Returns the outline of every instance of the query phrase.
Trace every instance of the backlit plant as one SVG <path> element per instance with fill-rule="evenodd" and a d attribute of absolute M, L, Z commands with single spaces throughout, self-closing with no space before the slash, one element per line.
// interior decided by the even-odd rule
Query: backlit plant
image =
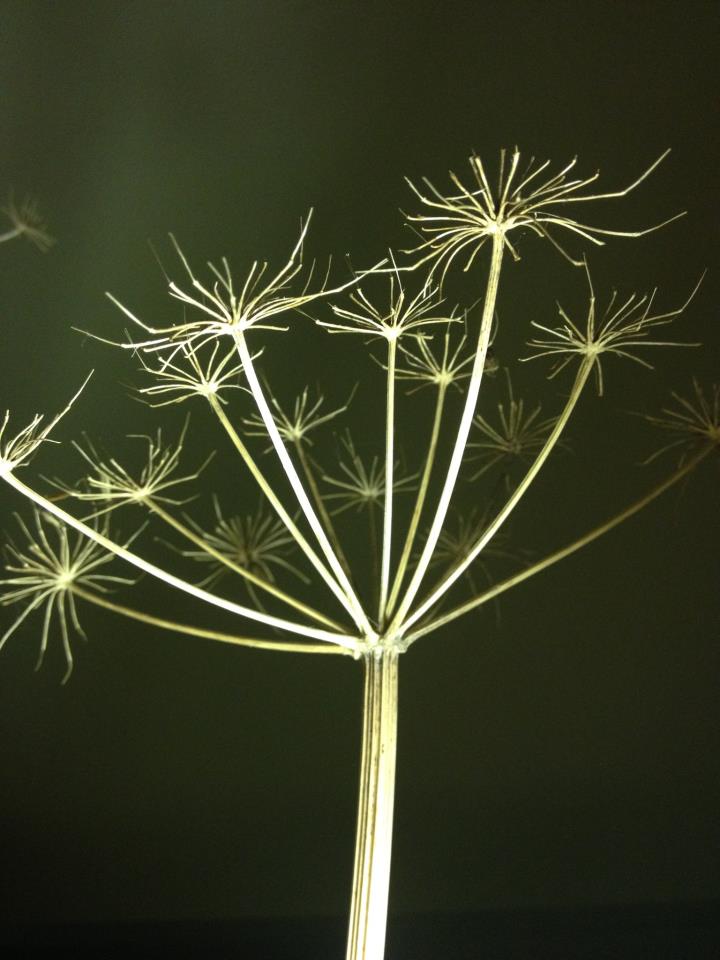
<path fill-rule="evenodd" d="M 237 280 L 227 259 L 198 272 L 173 238 L 179 276 L 169 282 L 170 297 L 183 308 L 180 320 L 152 323 L 111 295 L 131 330 L 127 339 L 91 334 L 128 352 L 140 366 L 139 396 L 153 408 L 202 403 L 219 430 L 218 457 L 238 454 L 247 485 L 232 505 L 210 488 L 205 462 L 185 463 L 188 422 L 175 443 L 167 443 L 160 432 L 133 440 L 139 460 L 105 452 L 87 438 L 75 444 L 84 475 L 75 482 L 53 481 L 49 491 L 25 480 L 26 467 L 77 398 L 49 423 L 39 414 L 27 426 L 11 428 L 9 413 L 0 425 L 0 477 L 33 504 L 34 520 L 19 523 L 23 544 L 7 541 L 3 603 L 21 610 L 0 640 L 1 647 L 36 611 L 41 614 L 41 659 L 57 619 L 69 675 L 73 662 L 70 631 L 82 632 L 76 609 L 80 601 L 177 633 L 276 651 L 350 656 L 364 665 L 365 687 L 358 821 L 347 960 L 380 960 L 384 952 L 393 814 L 399 658 L 417 642 L 579 549 L 645 506 L 691 471 L 720 441 L 718 386 L 673 396 L 673 404 L 649 420 L 661 429 L 681 460 L 662 482 L 584 536 L 531 563 L 507 542 L 507 522 L 561 439 L 588 381 L 604 393 L 606 360 L 612 356 L 650 367 L 646 351 L 676 343 L 659 332 L 688 307 L 658 308 L 654 296 L 610 296 L 604 309 L 597 302 L 583 248 L 602 246 L 608 238 L 640 238 L 676 218 L 639 230 L 608 230 L 574 217 L 575 210 L 628 195 L 654 170 L 665 154 L 623 190 L 594 192 L 596 176 L 573 178 L 574 162 L 554 173 L 549 162 L 522 164 L 519 152 L 502 152 L 493 187 L 482 159 L 472 156 L 470 184 L 451 173 L 451 192 L 410 184 L 419 208 L 406 219 L 419 239 L 412 249 L 392 254 L 372 268 L 331 284 L 329 270 L 318 278 L 303 258 L 309 216 L 285 264 L 276 270 L 258 260 Z M 560 306 L 559 323 L 532 318 L 526 358 L 550 358 L 549 377 L 566 376 L 564 402 L 553 415 L 517 395 L 508 371 L 496 379 L 507 396 L 494 406 L 480 403 L 480 390 L 498 365 L 489 344 L 502 329 L 495 310 L 506 256 L 519 259 L 516 236 L 548 240 L 568 262 L 584 269 L 590 299 L 579 313 Z M 358 414 L 354 395 L 326 407 L 323 393 L 306 385 L 295 399 L 273 389 L 257 366 L 263 350 L 311 323 L 376 360 L 357 388 L 382 382 L 385 414 L 370 432 L 380 440 L 372 448 L 346 425 Z M 239 617 L 243 628 L 228 634 L 117 602 L 114 591 L 134 581 L 103 571 L 113 556 L 171 588 Z M 110 523 L 120 508 L 164 525 L 167 561 L 159 565 L 143 548 L 143 527 L 128 541 L 114 536 Z M 477 308 L 462 309 L 447 300 L 451 277 L 457 271 L 485 277 Z M 42 247 L 49 242 L 33 205 L 5 210 L 14 226 L 1 240 L 24 234 Z M 412 416 L 430 392 L 435 398 L 431 417 Z M 473 509 L 457 511 L 467 484 L 473 484 Z M 514 572 L 494 577 L 493 561 L 514 563 Z M 421 421 L 426 436 L 404 429 Z M 198 518 L 210 504 L 210 526 Z"/>

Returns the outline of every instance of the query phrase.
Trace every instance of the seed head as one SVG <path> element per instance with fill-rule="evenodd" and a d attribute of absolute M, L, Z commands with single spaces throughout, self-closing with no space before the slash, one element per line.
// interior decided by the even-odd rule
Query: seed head
<path fill-rule="evenodd" d="M 78 620 L 74 588 L 79 587 L 106 594 L 109 584 L 132 584 L 132 580 L 122 577 L 97 573 L 98 569 L 115 558 L 93 541 L 79 534 L 72 540 L 66 527 L 53 517 L 34 510 L 32 530 L 18 515 L 17 520 L 25 543 L 21 547 L 8 540 L 5 547 L 5 568 L 10 576 L 0 580 L 0 584 L 7 589 L 0 595 L 0 605 L 7 606 L 25 602 L 23 609 L 0 639 L 0 649 L 33 611 L 44 608 L 40 650 L 36 668 L 40 668 L 46 652 L 53 617 L 57 615 L 67 667 L 62 683 L 67 681 L 74 667 L 70 641 L 71 626 L 85 640 L 85 634 Z M 99 530 L 104 536 L 109 536 L 106 522 Z"/>
<path fill-rule="evenodd" d="M 663 408 L 660 416 L 644 416 L 652 425 L 668 432 L 673 438 L 644 461 L 646 465 L 670 450 L 675 449 L 680 451 L 680 465 L 691 455 L 708 446 L 720 448 L 720 384 L 711 385 L 706 395 L 698 381 L 693 377 L 693 395 L 688 398 L 673 391 L 671 395 L 675 403 Z"/>
<path fill-rule="evenodd" d="M 569 177 L 576 164 L 576 158 L 556 173 L 549 173 L 550 161 L 539 163 L 533 158 L 523 167 L 517 147 L 508 159 L 506 150 L 501 151 L 497 187 L 493 190 L 483 160 L 475 154 L 469 159 L 475 185 L 467 188 L 452 171 L 449 178 L 458 192 L 445 194 L 423 178 L 427 193 L 407 181 L 415 196 L 431 211 L 407 216 L 408 223 L 416 225 L 422 240 L 418 246 L 404 252 L 417 255 L 412 269 L 427 262 L 431 263 L 431 274 L 440 272 L 442 284 L 448 269 L 457 257 L 464 258 L 463 270 L 467 271 L 488 239 L 499 234 L 515 260 L 519 257 L 507 234 L 523 228 L 548 239 L 575 265 L 583 263 L 566 253 L 553 236 L 555 228 L 568 231 L 598 245 L 602 245 L 604 236 L 638 237 L 657 229 L 678 217 L 672 217 L 660 224 L 638 231 L 619 231 L 600 228 L 572 219 L 563 212 L 566 205 L 620 197 L 632 192 L 670 152 L 665 152 L 625 189 L 594 194 L 585 190 L 598 178 L 599 172 L 584 178 Z"/>

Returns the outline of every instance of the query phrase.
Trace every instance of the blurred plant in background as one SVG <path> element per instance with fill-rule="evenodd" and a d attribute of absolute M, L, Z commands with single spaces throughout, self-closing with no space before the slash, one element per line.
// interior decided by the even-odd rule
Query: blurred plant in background
<path fill-rule="evenodd" d="M 84 474 L 72 482 L 26 483 L 25 468 L 41 446 L 56 440 L 57 424 L 78 397 L 44 427 L 40 414 L 13 435 L 7 413 L 0 428 L 0 477 L 33 504 L 33 522 L 19 521 L 22 544 L 8 539 L 2 605 L 23 607 L 0 640 L 0 647 L 37 611 L 42 613 L 40 661 L 57 619 L 69 677 L 73 664 L 71 630 L 83 636 L 77 612 L 79 600 L 178 633 L 277 651 L 351 656 L 365 666 L 365 693 L 357 839 L 347 958 L 380 960 L 384 953 L 393 812 L 397 719 L 398 660 L 414 643 L 579 549 L 642 508 L 696 467 L 720 442 L 719 388 L 694 385 L 692 398 L 673 395 L 675 405 L 648 419 L 672 437 L 650 460 L 671 449 L 682 453 L 678 465 L 655 486 L 582 536 L 533 562 L 507 538 L 508 520 L 556 449 L 589 380 L 605 393 L 605 362 L 611 355 L 650 367 L 645 350 L 681 344 L 657 334 L 686 310 L 698 287 L 680 307 L 657 309 L 656 296 L 612 295 L 599 311 L 587 259 L 564 244 L 602 246 L 608 238 L 643 237 L 676 218 L 633 232 L 607 229 L 573 218 L 578 205 L 623 198 L 645 180 L 665 154 L 623 190 L 592 192 L 597 175 L 573 179 L 574 161 L 555 173 L 548 162 L 523 164 L 518 150 L 501 153 L 494 183 L 480 157 L 470 158 L 471 185 L 451 173 L 452 192 L 410 184 L 421 208 L 406 219 L 420 239 L 414 247 L 334 284 L 303 257 L 310 217 L 305 219 L 287 260 L 278 270 L 258 259 L 237 282 L 228 259 L 199 273 L 172 237 L 181 277 L 169 281 L 170 297 L 183 308 L 179 319 L 151 322 L 109 294 L 131 328 L 126 340 L 90 335 L 129 352 L 144 379 L 136 394 L 154 409 L 201 403 L 217 428 L 216 462 L 237 454 L 243 480 L 229 509 L 213 487 L 209 462 L 185 464 L 189 420 L 174 443 L 166 443 L 160 430 L 136 443 L 130 460 L 87 439 L 75 445 Z M 564 400 L 553 414 L 515 392 L 516 373 L 505 367 L 488 392 L 506 391 L 492 411 L 480 390 L 499 365 L 490 341 L 503 330 L 496 308 L 506 254 L 519 260 L 515 232 L 550 241 L 568 263 L 583 267 L 590 299 L 580 312 L 560 307 L 558 324 L 532 319 L 531 358 L 551 358 L 550 378 L 570 373 Z M 308 323 L 348 341 L 348 350 L 375 360 L 334 407 L 308 383 L 294 399 L 269 382 L 256 365 L 264 350 L 302 334 Z M 242 630 L 228 634 L 121 604 L 109 594 L 135 581 L 103 571 L 114 557 L 171 588 L 241 618 Z M 5 208 L 12 227 L 0 241 L 23 235 L 45 250 L 51 242 L 33 202 Z M 448 300 L 454 272 L 480 271 L 487 251 L 485 284 L 475 305 L 464 309 Z M 129 540 L 114 532 L 118 510 L 141 512 L 144 519 Z M 382 390 L 385 416 L 374 424 L 365 414 L 366 393 Z M 151 519 L 164 528 L 163 538 L 148 538 L 144 524 Z M 319 348 L 311 376 L 322 376 L 324 357 Z M 164 561 L 151 560 L 162 546 L 169 548 Z M 431 392 L 435 399 L 429 416 L 423 400 Z M 511 567 L 504 577 L 496 573 L 496 562 Z"/>

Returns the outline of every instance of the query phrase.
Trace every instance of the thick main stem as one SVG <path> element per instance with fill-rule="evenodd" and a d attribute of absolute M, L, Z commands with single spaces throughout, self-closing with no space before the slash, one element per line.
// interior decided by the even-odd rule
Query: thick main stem
<path fill-rule="evenodd" d="M 346 960 L 383 960 L 387 922 L 395 782 L 398 706 L 398 651 L 393 649 L 377 649 L 365 655 L 365 684 L 360 782 L 353 885 Z"/>

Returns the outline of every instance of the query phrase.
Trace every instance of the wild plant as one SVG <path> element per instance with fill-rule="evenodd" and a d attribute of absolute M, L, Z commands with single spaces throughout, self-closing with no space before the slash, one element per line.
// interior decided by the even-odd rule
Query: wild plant
<path fill-rule="evenodd" d="M 452 174 L 450 190 L 410 183 L 419 211 L 407 216 L 416 244 L 336 283 L 307 263 L 304 252 L 310 218 L 306 218 L 286 262 L 277 269 L 258 259 L 238 281 L 227 258 L 199 272 L 172 237 L 178 265 L 168 293 L 181 310 L 179 318 L 153 323 L 109 293 L 130 331 L 125 337 L 90 333 L 134 358 L 143 379 L 137 395 L 157 411 L 200 403 L 219 430 L 218 457 L 237 454 L 244 485 L 233 504 L 210 487 L 208 462 L 185 463 L 188 422 L 173 443 L 160 432 L 132 439 L 137 456 L 128 460 L 86 438 L 74 442 L 83 475 L 76 481 L 28 482 L 26 466 L 54 435 L 81 391 L 49 423 L 38 413 L 27 426 L 11 429 L 9 413 L 0 425 L 0 477 L 33 505 L 33 521 L 19 521 L 19 542 L 8 540 L 4 604 L 21 610 L 0 640 L 0 647 L 37 611 L 42 617 L 40 658 L 45 654 L 54 620 L 58 619 L 68 678 L 73 666 L 71 631 L 81 632 L 77 608 L 82 602 L 172 632 L 271 651 L 347 656 L 363 664 L 365 685 L 356 844 L 347 951 L 348 960 L 382 960 L 386 932 L 395 780 L 399 660 L 414 644 L 594 541 L 682 479 L 720 444 L 718 386 L 705 393 L 699 384 L 650 421 L 672 437 L 657 454 L 672 448 L 682 456 L 661 482 L 579 538 L 534 561 L 512 550 L 505 537 L 510 517 L 555 451 L 589 382 L 603 395 L 609 358 L 626 359 L 647 368 L 654 349 L 676 344 L 664 331 L 688 307 L 697 287 L 679 307 L 657 307 L 655 293 L 597 299 L 584 249 L 651 234 L 677 217 L 635 231 L 606 229 L 573 216 L 579 208 L 623 198 L 640 186 L 667 154 L 621 190 L 595 191 L 598 174 L 576 178 L 574 161 L 554 172 L 549 163 L 523 162 L 518 151 L 502 152 L 493 186 L 482 158 L 470 157 L 470 183 Z M 526 359 L 550 359 L 549 377 L 564 377 L 564 399 L 553 415 L 518 395 L 508 368 L 494 378 L 507 394 L 495 407 L 480 404 L 481 389 L 499 366 L 490 341 L 503 335 L 496 304 L 507 257 L 519 259 L 517 237 L 548 241 L 566 262 L 583 270 L 589 298 L 580 313 L 561 305 L 558 321 L 532 319 Z M 375 359 L 362 383 L 330 407 L 309 382 L 295 399 L 270 386 L 258 363 L 262 353 L 309 323 Z M 232 634 L 182 622 L 116 600 L 116 591 L 134 581 L 104 570 L 113 557 L 173 590 L 238 617 L 242 627 Z M 144 525 L 129 539 L 117 536 L 112 525 L 118 510 L 139 512 L 165 530 L 166 560 L 151 560 Z M 384 418 L 377 447 L 369 446 L 360 424 L 347 428 L 368 385 L 382 383 Z M 477 304 L 464 310 L 448 300 L 454 273 L 485 274 Z M 434 398 L 421 450 L 409 448 L 406 429 L 426 396 Z M 474 507 L 463 516 L 455 508 L 470 483 Z M 507 575 L 494 575 L 493 559 L 515 565 Z M 198 517 L 210 504 L 210 524 Z M 341 423 L 342 433 L 322 444 Z"/>

